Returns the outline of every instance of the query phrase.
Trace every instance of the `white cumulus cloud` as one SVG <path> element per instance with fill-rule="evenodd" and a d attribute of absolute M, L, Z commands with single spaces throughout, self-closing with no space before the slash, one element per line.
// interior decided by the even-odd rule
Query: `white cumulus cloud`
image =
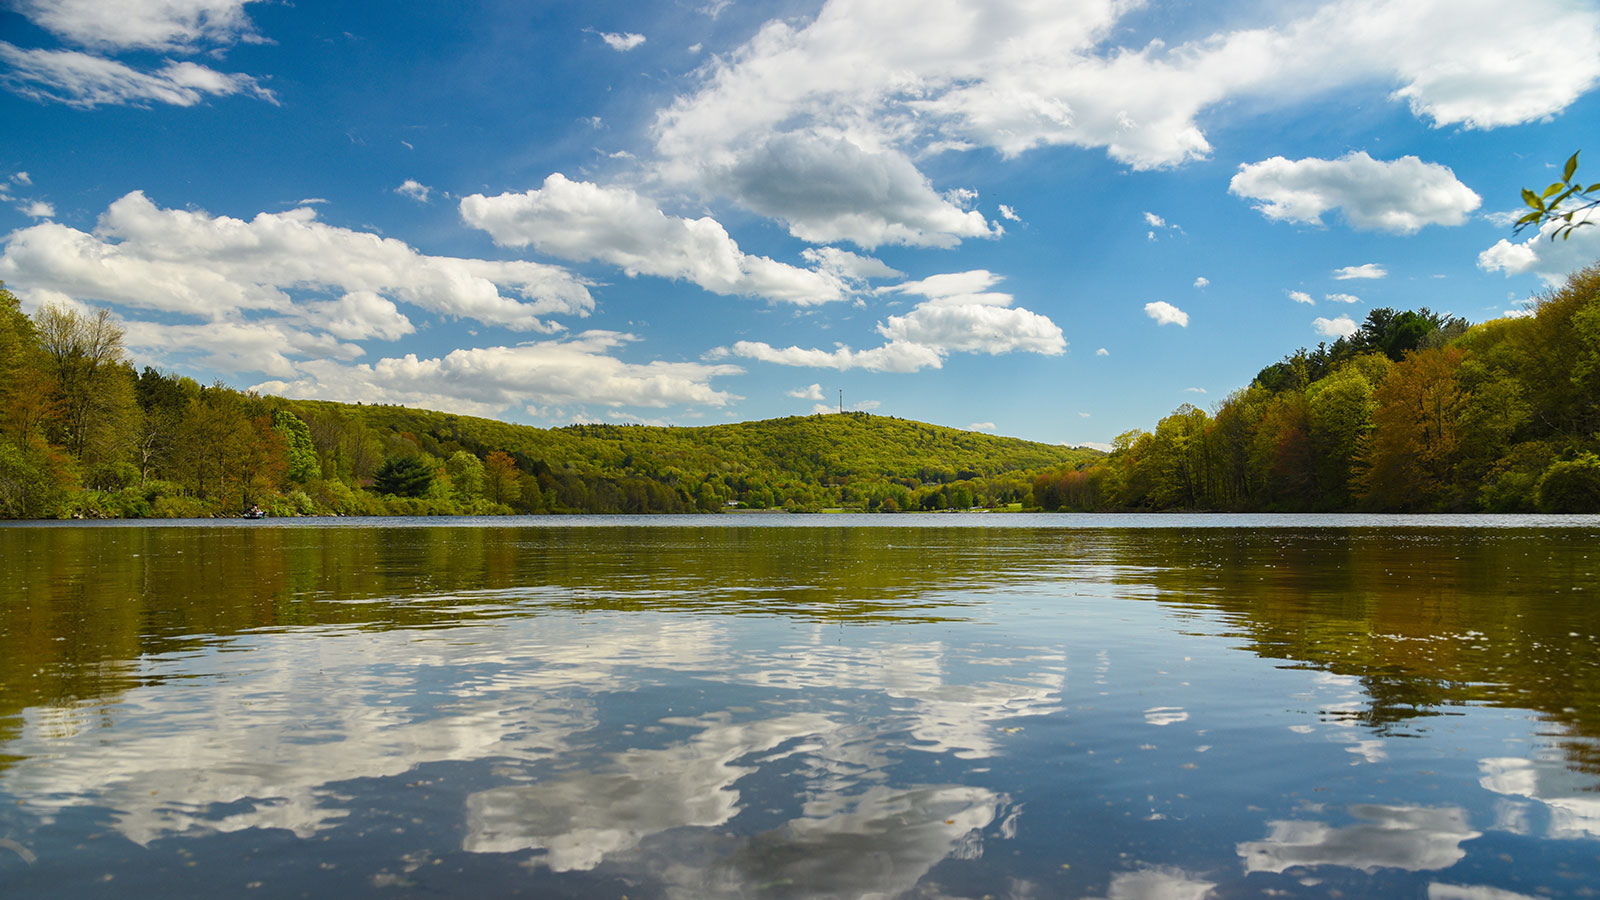
<path fill-rule="evenodd" d="M 799 399 L 819 401 L 824 399 L 820 383 L 814 383 L 806 387 L 795 389 L 787 392 L 788 396 Z"/>
<path fill-rule="evenodd" d="M 47 300 L 109 302 L 129 312 L 148 310 L 198 320 L 202 324 L 170 323 L 146 333 L 136 316 L 126 315 L 130 336 L 148 333 L 148 345 L 179 354 L 190 350 L 214 361 L 267 362 L 265 367 L 228 370 L 285 374 L 289 355 L 359 356 L 362 348 L 346 341 L 370 339 L 395 340 L 417 327 L 397 305 L 524 331 L 555 331 L 563 327 L 546 319 L 552 315 L 586 316 L 594 305 L 585 283 L 559 267 L 528 262 L 428 256 L 397 240 L 323 224 L 311 208 L 260 214 L 249 220 L 159 207 L 138 191 L 113 202 L 90 233 L 48 221 L 11 233 L 0 256 L 0 274 L 30 306 Z M 271 349 L 275 356 L 249 347 L 251 341 Z"/>
<path fill-rule="evenodd" d="M 801 256 L 819 270 L 833 274 L 848 281 L 860 283 L 873 279 L 903 277 L 904 273 L 891 267 L 874 257 L 865 256 L 834 247 L 803 248 Z"/>
<path fill-rule="evenodd" d="M 1333 338 L 1344 337 L 1349 337 L 1355 334 L 1358 329 L 1357 323 L 1348 315 L 1342 315 L 1332 319 L 1320 317 L 1314 319 L 1312 325 L 1315 332 L 1320 335 Z"/>
<path fill-rule="evenodd" d="M 1382 279 L 1388 276 L 1387 270 L 1380 265 L 1373 263 L 1368 263 L 1357 266 L 1347 266 L 1334 270 L 1332 277 L 1336 280 Z"/>
<path fill-rule="evenodd" d="M 347 293 L 335 300 L 306 302 L 300 307 L 305 320 L 335 337 L 346 340 L 380 339 L 391 342 L 416 331 L 414 324 L 401 312 L 393 301 L 371 290 L 355 290 Z"/>
<path fill-rule="evenodd" d="M 1196 278 L 1193 283 L 1193 287 L 1200 289 L 1207 287 L 1210 283 L 1209 279 L 1203 276 L 1201 276 Z"/>
<path fill-rule="evenodd" d="M 125 321 L 125 345 L 147 363 L 167 369 L 197 363 L 214 370 L 235 373 L 258 373 L 275 377 L 293 377 L 298 374 L 297 360 L 305 358 L 352 360 L 365 353 L 360 346 L 342 341 L 334 334 L 305 327 L 300 323 L 286 319 L 227 320 L 202 324 L 164 323 L 136 320 Z"/>
<path fill-rule="evenodd" d="M 999 354 L 1021 351 L 1060 356 L 1068 346 L 1059 327 L 1046 316 L 1021 308 L 1012 308 L 1012 295 L 986 290 L 1001 281 L 1001 277 L 984 269 L 965 272 L 948 273 L 878 289 L 880 293 L 912 294 L 928 298 L 903 315 L 890 315 L 875 328 L 887 342 L 881 346 L 858 351 L 842 344 L 831 350 L 797 347 L 779 348 L 765 342 L 743 341 L 712 351 L 713 359 L 732 355 L 785 365 L 908 373 L 942 366 L 945 358 L 953 352 Z"/>
<path fill-rule="evenodd" d="M 1521 242 L 1502 239 L 1479 254 L 1477 264 L 1484 271 L 1501 271 L 1509 276 L 1533 273 L 1548 286 L 1559 286 L 1569 274 L 1590 264 L 1600 257 L 1600 217 L 1591 211 L 1584 215 L 1592 224 L 1574 229 L 1568 239 L 1550 239 L 1560 223 L 1546 223 L 1538 233 Z"/>
<path fill-rule="evenodd" d="M 55 216 L 55 211 L 53 205 L 44 201 L 31 201 L 18 208 L 19 210 L 29 217 L 40 219 L 47 219 Z"/>
<path fill-rule="evenodd" d="M 782 220 L 806 240 L 948 244 L 994 231 L 932 186 L 910 161 L 982 147 L 1009 158 L 1038 147 L 1066 145 L 1098 149 L 1136 169 L 1165 167 L 1208 156 L 1212 149 L 1200 125 L 1205 113 L 1244 98 L 1284 105 L 1350 87 L 1383 91 L 1434 127 L 1490 128 L 1533 121 L 1559 113 L 1600 81 L 1600 10 L 1567 0 L 1347 0 L 1259 6 L 1214 28 L 1198 27 L 1184 43 L 1125 44 L 1128 22 L 1145 4 L 1103 0 L 1051 4 L 1019 0 L 827 0 L 811 16 L 774 18 L 740 46 L 706 63 L 694 88 L 657 115 L 654 131 L 663 176 Z M 1543 53 L 1507 53 L 1506 47 L 1541 47 L 1550 22 L 1561 22 L 1564 51 L 1557 66 Z"/>
<path fill-rule="evenodd" d="M 394 189 L 395 193 L 423 203 L 428 202 L 431 188 L 413 179 L 407 179 L 400 185 Z"/>
<path fill-rule="evenodd" d="M 1352 294 L 1344 293 L 1330 293 L 1325 295 L 1325 301 L 1352 304 L 1361 302 L 1361 298 Z"/>
<path fill-rule="evenodd" d="M 976 422 L 969 424 L 967 431 L 983 431 L 992 432 L 996 430 L 996 425 L 992 422 Z"/>
<path fill-rule="evenodd" d="M 1412 234 L 1429 224 L 1460 225 L 1481 203 L 1481 198 L 1459 181 L 1448 167 L 1407 156 L 1391 161 L 1375 160 L 1364 152 L 1356 151 L 1334 160 L 1311 158 L 1294 161 L 1279 156 L 1254 164 L 1242 164 L 1230 184 L 1229 192 L 1258 202 L 1257 208 L 1270 219 L 1321 225 L 1323 214 L 1337 208 L 1354 228 Z"/>
<path fill-rule="evenodd" d="M 1304 291 L 1288 291 L 1287 294 L 1294 302 L 1309 305 L 1314 305 L 1315 301 L 1313 297 Z"/>
<path fill-rule="evenodd" d="M 1095 356 L 1109 356 L 1110 354 L 1107 348 L 1101 347 L 1103 348 L 1098 348 L 1095 352 Z"/>
<path fill-rule="evenodd" d="M 1018 351 L 1024 351 L 1048 355 L 1059 355 L 1065 351 L 1066 345 L 1061 329 L 1047 317 L 1021 308 L 1012 309 L 984 304 L 946 305 L 931 302 L 919 306 L 904 316 L 889 316 L 877 329 L 893 343 L 904 342 L 936 348 L 942 353 L 954 351 L 995 355 Z"/>
<path fill-rule="evenodd" d="M 258 214 L 249 221 L 201 212 L 160 208 L 137 190 L 112 203 L 91 234 L 48 222 L 12 233 L 0 259 L 0 272 L 23 289 L 46 289 L 75 297 L 214 319 L 247 309 L 293 313 L 296 304 L 287 291 L 370 291 L 387 295 L 422 309 L 520 330 L 552 330 L 540 317 L 549 314 L 586 315 L 594 304 L 584 284 L 559 267 L 519 261 L 506 262 L 422 255 L 401 241 L 319 223 L 312 208 Z"/>
<path fill-rule="evenodd" d="M 742 372 L 737 366 L 684 362 L 627 363 L 612 353 L 635 336 L 612 331 L 588 331 L 569 339 L 456 350 L 440 358 L 419 358 L 413 353 L 368 364 L 344 364 L 325 359 L 298 363 L 299 378 L 258 383 L 252 389 L 291 397 L 373 403 L 393 403 L 491 416 L 527 405 L 594 403 L 613 407 L 634 406 L 657 408 L 679 405 L 724 406 L 738 398 L 709 384 L 711 378 Z"/>
<path fill-rule="evenodd" d="M 968 193 L 939 193 L 903 152 L 885 146 L 865 147 L 845 137 L 793 133 L 769 135 L 734 157 L 698 157 L 685 163 L 696 169 L 691 178 L 730 193 L 744 208 L 783 221 L 794 236 L 813 243 L 848 241 L 869 249 L 886 244 L 951 247 L 964 238 L 995 237 L 1001 232 L 969 205 L 975 198 Z"/>
<path fill-rule="evenodd" d="M 571 180 L 555 172 L 537 189 L 494 196 L 471 195 L 460 200 L 460 214 L 468 224 L 485 231 L 501 246 L 532 247 L 544 253 L 575 261 L 597 260 L 621 267 L 629 276 L 646 275 L 688 281 L 716 294 L 753 296 L 800 305 L 811 305 L 844 299 L 849 293 L 841 276 L 827 272 L 801 268 L 743 253 L 721 224 L 709 216 L 691 219 L 667 215 L 650 201 L 630 189 Z"/>
<path fill-rule="evenodd" d="M 1187 327 L 1189 320 L 1188 314 L 1175 306 L 1165 301 L 1155 301 L 1145 304 L 1144 309 L 1146 314 L 1160 325 L 1176 324 L 1181 327 Z"/>

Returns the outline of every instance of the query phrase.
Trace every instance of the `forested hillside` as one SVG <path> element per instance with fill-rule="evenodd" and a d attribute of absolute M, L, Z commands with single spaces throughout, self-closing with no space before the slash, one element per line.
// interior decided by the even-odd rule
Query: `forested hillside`
<path fill-rule="evenodd" d="M 1598 264 L 1539 299 L 1531 315 L 1477 324 L 1429 311 L 1373 310 L 1354 335 L 1274 362 L 1209 412 L 1185 404 L 1148 431 L 1123 433 L 1109 456 L 855 412 L 692 428 L 594 424 L 542 429 L 432 411 L 263 397 L 142 368 L 138 371 L 122 349 L 120 327 L 104 310 L 93 317 L 47 305 L 30 318 L 7 291 L 0 295 L 0 517 L 235 515 L 254 504 L 275 515 L 721 511 L 730 507 L 892 511 L 1004 507 L 1075 511 L 1161 509 L 1321 511 L 1600 511 L 1600 277 Z"/>
<path fill-rule="evenodd" d="M 389 406 L 363 406 L 259 396 L 135 366 L 122 349 L 120 326 L 104 311 L 91 317 L 49 305 L 26 317 L 14 296 L 0 288 L 0 511 L 6 518 L 230 516 L 256 504 L 272 515 L 708 512 L 734 507 L 808 510 L 846 508 L 877 512 L 1030 505 L 1033 482 L 1041 472 L 1084 463 L 1100 454 L 861 413 L 799 417 L 696 428 L 596 425 L 541 429 L 472 417 Z"/>
<path fill-rule="evenodd" d="M 1114 452 L 1101 461 L 1060 469 L 1037 478 L 1033 497 L 1045 510 L 1178 509 L 1315 511 L 1368 510 L 1381 511 L 1600 512 L 1600 264 L 1573 275 L 1563 287 L 1540 297 L 1530 316 L 1497 319 L 1469 327 L 1463 320 L 1427 311 L 1373 310 L 1356 334 L 1310 352 L 1301 350 L 1262 370 L 1250 385 L 1235 392 L 1209 413 L 1186 404 L 1159 422 L 1153 432 L 1133 431 L 1118 437 Z"/>

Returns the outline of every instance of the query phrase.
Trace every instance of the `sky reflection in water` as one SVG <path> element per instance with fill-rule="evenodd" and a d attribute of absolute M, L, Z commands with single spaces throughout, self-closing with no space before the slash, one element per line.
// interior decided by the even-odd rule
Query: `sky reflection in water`
<path fill-rule="evenodd" d="M 1580 895 L 1600 879 L 1600 674 L 1597 528 L 1581 523 L 1539 529 L 1283 528 L 816 527 L 805 527 L 0 529 L 8 581 L 0 600 L 0 885 L 7 896 L 145 896 L 189 893 L 694 897 L 1037 897 L 1426 896 L 1438 900 Z"/>

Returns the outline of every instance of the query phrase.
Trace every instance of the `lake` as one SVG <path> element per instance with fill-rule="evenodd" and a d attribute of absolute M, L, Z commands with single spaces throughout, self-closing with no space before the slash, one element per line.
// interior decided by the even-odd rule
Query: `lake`
<path fill-rule="evenodd" d="M 1600 888 L 1600 517 L 1023 516 L 974 514 L 59 524 L 0 527 L 0 892 L 7 897 L 771 897 L 1064 898 L 1399 897 L 1453 900 L 1590 897 Z"/>

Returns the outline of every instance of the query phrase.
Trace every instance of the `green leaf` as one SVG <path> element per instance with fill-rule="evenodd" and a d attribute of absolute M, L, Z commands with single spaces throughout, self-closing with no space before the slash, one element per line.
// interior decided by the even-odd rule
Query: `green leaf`
<path fill-rule="evenodd" d="M 1541 217 L 1541 213 L 1535 211 L 1522 216 L 1515 224 L 1519 226 L 1529 224 L 1538 221 Z"/>
<path fill-rule="evenodd" d="M 1578 160 L 1578 152 L 1575 152 L 1565 164 L 1563 179 L 1565 181 L 1571 180 L 1577 168 Z"/>
<path fill-rule="evenodd" d="M 1544 210 L 1543 199 L 1530 190 L 1525 188 L 1521 191 L 1525 204 L 1537 210 Z"/>
<path fill-rule="evenodd" d="M 1544 198 L 1548 198 L 1562 191 L 1567 185 L 1563 182 L 1554 183 L 1547 187 L 1542 196 Z"/>

